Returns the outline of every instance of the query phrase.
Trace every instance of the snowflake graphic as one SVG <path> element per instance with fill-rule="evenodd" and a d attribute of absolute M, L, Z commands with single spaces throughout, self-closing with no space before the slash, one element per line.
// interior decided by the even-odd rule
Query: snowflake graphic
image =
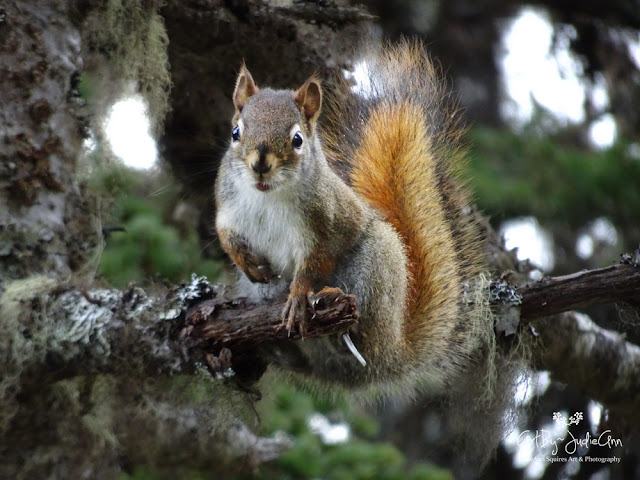
<path fill-rule="evenodd" d="M 553 420 L 558 423 L 562 423 L 568 426 L 574 425 L 578 425 L 584 418 L 583 412 L 576 412 L 571 416 L 569 417 L 568 422 L 562 412 L 553 412 Z"/>

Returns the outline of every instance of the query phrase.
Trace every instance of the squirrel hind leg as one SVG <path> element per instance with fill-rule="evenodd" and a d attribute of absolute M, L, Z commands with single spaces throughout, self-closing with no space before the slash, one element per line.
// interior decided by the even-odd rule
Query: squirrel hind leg
<path fill-rule="evenodd" d="M 342 341 L 340 350 L 345 352 L 346 358 L 344 373 L 351 378 L 357 378 L 365 385 L 373 383 L 388 391 L 387 385 L 393 385 L 399 381 L 405 367 L 411 364 L 403 359 L 405 351 L 402 320 L 406 313 L 406 294 L 408 282 L 408 273 L 403 245 L 398 235 L 390 225 L 376 218 L 370 224 L 365 233 L 349 255 L 349 260 L 339 264 L 336 270 L 336 286 L 356 296 L 360 317 L 359 323 L 350 335 L 353 345 L 368 365 L 364 369 L 361 361 Z"/>

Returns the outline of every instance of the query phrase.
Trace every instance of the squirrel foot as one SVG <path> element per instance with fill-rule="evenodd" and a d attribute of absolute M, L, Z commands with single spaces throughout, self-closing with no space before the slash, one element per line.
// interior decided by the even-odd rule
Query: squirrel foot
<path fill-rule="evenodd" d="M 304 291 L 296 293 L 292 291 L 283 310 L 282 316 L 282 320 L 286 327 L 288 336 L 291 336 L 291 331 L 297 318 L 298 321 L 298 332 L 303 339 L 304 337 L 306 324 L 309 318 L 309 308 L 313 306 L 315 301 L 316 297 L 313 291 L 304 292 Z"/>
<path fill-rule="evenodd" d="M 326 286 L 315 295 L 314 296 L 314 301 L 309 303 L 314 307 L 315 310 L 321 310 L 325 308 L 329 305 L 337 301 L 339 301 L 346 296 L 344 292 L 339 288 Z"/>
<path fill-rule="evenodd" d="M 264 256 L 256 254 L 251 250 L 247 242 L 241 239 L 234 238 L 233 243 L 236 253 L 236 257 L 235 261 L 252 283 L 269 283 L 279 276 L 274 274 L 268 261 Z"/>

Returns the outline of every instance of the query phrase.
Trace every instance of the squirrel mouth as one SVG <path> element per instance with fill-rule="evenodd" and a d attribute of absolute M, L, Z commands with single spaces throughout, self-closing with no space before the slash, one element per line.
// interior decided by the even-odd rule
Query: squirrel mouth
<path fill-rule="evenodd" d="M 265 192 L 271 189 L 271 186 L 267 184 L 260 182 L 259 182 L 255 185 L 257 189 L 263 192 Z"/>

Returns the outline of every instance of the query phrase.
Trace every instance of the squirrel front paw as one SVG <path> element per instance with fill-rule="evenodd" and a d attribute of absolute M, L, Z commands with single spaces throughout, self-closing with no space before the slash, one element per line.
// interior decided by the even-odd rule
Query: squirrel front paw
<path fill-rule="evenodd" d="M 270 265 L 266 258 L 261 255 L 256 255 L 249 250 L 248 246 L 244 245 L 242 258 L 242 262 L 238 264 L 249 280 L 254 283 L 268 283 L 279 277 L 273 273 Z"/>
<path fill-rule="evenodd" d="M 253 263 L 248 263 L 243 270 L 245 274 L 251 282 L 256 283 L 270 283 L 274 279 L 278 278 L 278 276 L 274 275 L 269 264 L 263 259 L 259 259 L 256 257 L 257 262 Z"/>
<path fill-rule="evenodd" d="M 298 330 L 301 337 L 304 337 L 306 325 L 309 318 L 309 307 L 312 306 L 315 299 L 315 296 L 312 290 L 308 291 L 297 291 L 294 289 L 290 294 L 282 313 L 282 322 L 286 327 L 288 335 L 289 336 L 297 318 L 298 321 Z"/>

